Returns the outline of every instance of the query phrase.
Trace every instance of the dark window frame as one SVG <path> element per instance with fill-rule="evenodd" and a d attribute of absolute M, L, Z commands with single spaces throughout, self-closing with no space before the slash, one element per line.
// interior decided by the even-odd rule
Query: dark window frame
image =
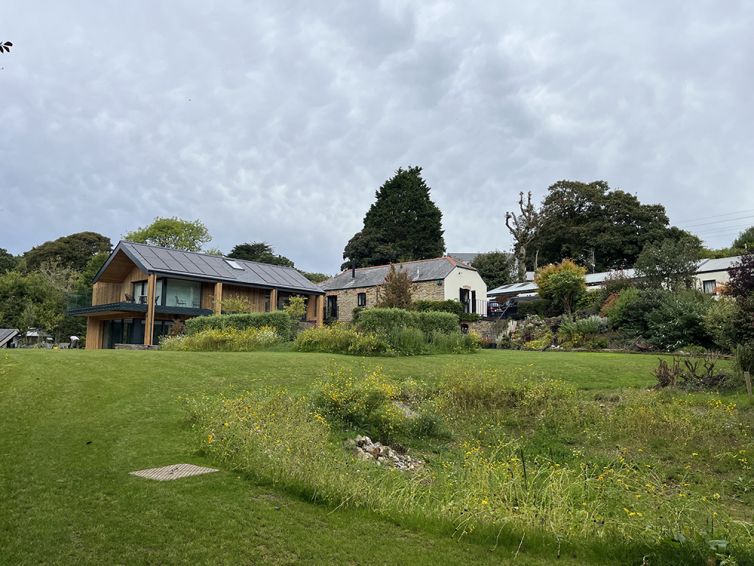
<path fill-rule="evenodd" d="M 361 293 L 357 293 L 357 307 L 366 307 L 367 301 L 367 297 L 365 292 L 359 292 Z"/>

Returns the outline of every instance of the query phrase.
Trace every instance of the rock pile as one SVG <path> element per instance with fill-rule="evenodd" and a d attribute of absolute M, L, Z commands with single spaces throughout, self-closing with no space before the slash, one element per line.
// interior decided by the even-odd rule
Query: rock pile
<path fill-rule="evenodd" d="M 390 447 L 377 442 L 373 442 L 368 436 L 357 436 L 356 438 L 348 441 L 347 445 L 352 448 L 359 459 L 375 461 L 379 465 L 384 465 L 393 467 L 399 470 L 405 471 L 414 470 L 420 468 L 424 463 L 420 460 L 400 453 Z"/>

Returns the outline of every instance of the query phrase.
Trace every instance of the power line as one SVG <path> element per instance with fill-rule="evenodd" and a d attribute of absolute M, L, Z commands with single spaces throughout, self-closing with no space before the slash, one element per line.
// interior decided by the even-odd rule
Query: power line
<path fill-rule="evenodd" d="M 724 224 L 732 222 L 747 221 L 754 219 L 754 215 L 749 215 L 741 217 L 721 220 L 706 222 L 697 223 L 685 224 L 685 226 L 690 227 L 710 225 L 719 224 Z"/>
<path fill-rule="evenodd" d="M 707 215 L 706 218 L 717 218 L 727 216 L 733 216 L 742 214 L 747 213 L 754 213 L 754 209 L 747 209 L 743 210 L 739 210 L 734 212 L 725 213 L 714 215 Z M 675 223 L 685 223 L 685 222 L 697 220 L 699 218 L 688 218 L 689 219 L 680 220 Z"/>

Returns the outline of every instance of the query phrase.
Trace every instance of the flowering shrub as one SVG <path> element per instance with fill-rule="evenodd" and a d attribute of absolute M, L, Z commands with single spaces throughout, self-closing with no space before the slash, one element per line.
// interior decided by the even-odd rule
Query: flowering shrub
<path fill-rule="evenodd" d="M 276 312 L 258 313 L 227 314 L 195 317 L 187 320 L 185 324 L 187 334 L 189 335 L 206 330 L 215 329 L 233 329 L 244 330 L 248 328 L 273 327 L 283 340 L 291 340 L 293 336 L 293 321 L 285 312 L 277 311 Z"/>
<path fill-rule="evenodd" d="M 295 340 L 295 346 L 297 350 L 305 352 L 325 352 L 365 356 L 386 354 L 388 350 L 387 342 L 373 334 L 366 333 L 362 334 L 341 324 L 335 324 L 327 326 L 310 328 L 299 333 Z"/>
<path fill-rule="evenodd" d="M 259 328 L 249 328 L 242 330 L 231 328 L 205 330 L 188 335 L 166 337 L 161 340 L 160 344 L 161 350 L 176 351 L 252 351 L 268 348 L 281 342 L 281 339 L 273 327 L 264 326 Z"/>

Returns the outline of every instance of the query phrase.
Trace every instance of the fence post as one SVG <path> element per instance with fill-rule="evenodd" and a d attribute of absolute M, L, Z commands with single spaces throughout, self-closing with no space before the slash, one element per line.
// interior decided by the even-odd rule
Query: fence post
<path fill-rule="evenodd" d="M 744 374 L 745 384 L 746 382 L 747 394 L 750 401 L 752 398 L 752 384 L 751 375 L 749 371 L 745 371 Z"/>

